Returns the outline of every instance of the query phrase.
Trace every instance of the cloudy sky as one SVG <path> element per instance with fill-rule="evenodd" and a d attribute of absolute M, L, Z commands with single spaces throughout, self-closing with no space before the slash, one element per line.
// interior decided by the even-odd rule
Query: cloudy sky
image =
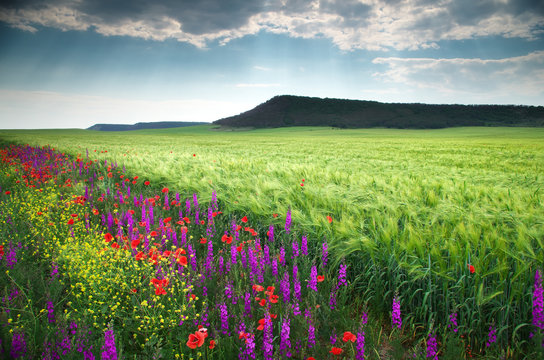
<path fill-rule="evenodd" d="M 397 102 L 544 105 L 544 2 L 535 0 L 169 0 L 1 0 L 0 5 L 0 128 L 85 128 L 96 123 L 134 123 L 140 121 L 211 121 L 248 110 L 276 95 L 285 94 Z"/>

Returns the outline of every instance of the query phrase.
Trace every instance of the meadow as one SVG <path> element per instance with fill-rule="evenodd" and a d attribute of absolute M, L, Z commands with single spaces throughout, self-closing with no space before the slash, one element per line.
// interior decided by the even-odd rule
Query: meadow
<path fill-rule="evenodd" d="M 67 314 L 94 331 L 86 341 L 99 348 L 96 331 L 116 331 L 118 348 L 124 348 L 126 358 L 157 356 L 232 358 L 233 354 L 255 358 L 249 349 L 257 342 L 257 358 L 363 358 L 382 358 L 423 357 L 458 358 L 462 357 L 519 358 L 536 354 L 544 325 L 539 274 L 544 267 L 544 208 L 540 199 L 544 170 L 544 129 L 535 128 L 464 128 L 425 130 L 297 128 L 242 131 L 216 131 L 211 126 L 123 133 L 104 133 L 79 130 L 0 131 L 2 141 L 49 148 L 50 154 L 61 152 L 70 175 L 60 174 L 56 184 L 70 180 L 79 186 L 45 187 L 40 193 L 19 186 L 9 165 L 2 164 L 2 212 L 14 215 L 10 223 L 2 223 L 3 249 L 13 249 L 16 237 L 21 245 L 41 250 L 26 254 L 29 264 L 39 255 L 42 268 L 62 264 L 57 286 L 44 286 L 43 280 L 4 278 L 3 311 L 18 308 L 5 305 L 14 290 L 25 293 L 36 280 L 50 298 L 27 294 L 20 305 L 20 329 L 2 334 L 5 352 L 17 333 L 28 334 L 32 323 L 35 352 L 59 329 L 45 320 L 46 306 L 53 298 L 69 333 Z M 86 206 L 88 222 L 78 220 L 79 229 L 65 226 L 75 210 L 56 211 L 47 226 L 34 214 L 68 196 L 92 198 L 96 200 L 68 206 Z M 133 261 L 139 252 L 129 244 L 150 238 L 161 238 L 155 250 L 174 268 L 149 261 Z M 200 339 L 198 324 L 208 329 L 205 336 L 217 340 L 218 346 L 203 352 L 187 351 L 186 338 Z M 142 223 L 178 220 L 176 245 L 166 222 L 153 237 L 149 226 L 129 226 L 131 209 Z M 269 286 L 285 290 L 291 280 L 297 296 L 282 295 L 279 306 L 272 302 L 273 289 L 265 296 L 257 296 Z M 105 234 L 110 234 L 124 251 L 103 251 L 105 258 L 92 258 L 103 244 Z M 198 262 L 186 272 L 176 248 L 187 250 L 189 243 Z M 253 249 L 261 265 L 253 267 L 241 261 L 243 244 Z M 285 352 L 285 324 L 290 324 L 293 352 Z M 164 204 L 174 198 L 188 214 L 175 211 Z M 308 286 L 318 274 L 324 278 L 317 292 Z M 195 298 L 166 296 L 160 291 L 195 294 Z M 233 258 L 231 270 L 224 269 L 226 254 L 239 251 Z M 232 315 L 226 330 L 220 315 L 228 310 Z M 189 330 L 178 323 L 185 316 L 195 323 Z M 30 298 L 41 307 L 40 313 L 26 308 Z M 225 246 L 222 235 L 235 237 L 234 245 Z M 137 291 L 153 276 L 155 282 L 142 293 Z M 222 289 L 227 289 L 240 298 L 236 304 Z M 226 336 L 236 325 L 241 338 Z M 311 327 L 317 330 L 317 344 L 310 341 Z M 243 308 L 257 297 L 266 303 Z M 108 217 L 93 220 L 92 210 Z M 262 279 L 248 281 L 250 274 L 262 275 Z M 143 253 L 152 257 L 149 240 Z M 14 317 L 10 315 L 0 321 L 12 324 Z M 324 243 L 330 254 L 324 265 Z M 149 214 L 152 197 L 158 205 Z M 266 325 L 256 331 L 256 319 Z M 274 272 L 274 255 L 281 265 Z M 215 263 L 214 270 L 207 270 L 206 263 Z M 195 320 L 204 313 L 208 316 L 206 321 Z M 217 228 L 207 234 L 210 222 Z M 305 255 L 299 248 L 307 241 Z M 177 197 L 165 196 L 164 188 Z M 279 316 L 272 327 L 271 315 Z M 285 227 L 289 217 L 293 230 Z M 123 175 L 122 181 L 107 180 Z M 277 238 L 270 241 L 270 230 Z"/>

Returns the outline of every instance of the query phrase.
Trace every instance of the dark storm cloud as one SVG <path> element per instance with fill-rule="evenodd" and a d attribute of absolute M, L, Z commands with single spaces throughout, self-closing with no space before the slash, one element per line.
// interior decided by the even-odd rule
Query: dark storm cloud
<path fill-rule="evenodd" d="M 448 5 L 449 12 L 455 22 L 461 25 L 474 25 L 483 19 L 488 18 L 495 13 L 502 12 L 504 7 L 500 5 L 498 6 L 496 1 L 492 0 L 482 0 L 478 1 L 470 0 L 454 0 L 449 7 Z"/>
<path fill-rule="evenodd" d="M 347 26 L 361 26 L 365 22 L 368 15 L 373 8 L 369 5 L 361 3 L 356 0 L 321 0 L 320 3 L 320 9 L 321 9 L 328 13 L 340 15 L 343 18 L 344 22 Z"/>
<path fill-rule="evenodd" d="M 89 15 L 98 17 L 110 23 L 125 19 L 135 19 L 139 20 L 161 16 L 170 16 L 183 24 L 183 31 L 193 34 L 203 34 L 228 29 L 232 29 L 246 24 L 249 17 L 258 13 L 263 9 L 263 1 L 233 0 L 159 0 L 155 1 L 143 0 L 87 0 L 77 6 L 77 10 Z"/>
<path fill-rule="evenodd" d="M 438 41 L 446 39 L 468 39 L 478 36 L 505 36 L 533 39 L 542 35 L 538 30 L 544 28 L 544 2 L 536 0 L 512 0 L 507 2 L 496 0 L 386 0 L 370 4 L 355 0 L 157 0 L 82 0 L 78 1 L 60 0 L 8 0 L 0 2 L 0 21 L 23 30 L 36 32 L 39 26 L 81 31 L 91 29 L 106 36 L 114 35 L 139 37 L 156 40 L 172 38 L 202 47 L 214 40 L 223 44 L 233 39 L 264 31 L 287 34 L 293 37 L 327 37 L 342 49 L 364 48 L 369 49 L 414 49 L 436 45 Z"/>
<path fill-rule="evenodd" d="M 517 15 L 522 14 L 527 12 L 537 14 L 544 17 L 544 1 L 540 0 L 509 0 L 507 7 L 508 10 Z"/>

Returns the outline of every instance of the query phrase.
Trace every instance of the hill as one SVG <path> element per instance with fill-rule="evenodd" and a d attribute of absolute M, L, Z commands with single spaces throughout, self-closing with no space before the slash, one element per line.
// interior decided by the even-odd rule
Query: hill
<path fill-rule="evenodd" d="M 204 122 L 172 122 L 164 121 L 162 122 L 140 122 L 132 125 L 120 124 L 96 124 L 88 128 L 87 130 L 104 131 L 122 131 L 139 130 L 160 129 L 171 128 L 184 127 L 198 125 L 209 124 Z"/>
<path fill-rule="evenodd" d="M 246 127 L 263 128 L 297 126 L 329 126 L 341 128 L 366 128 L 377 127 L 400 128 L 440 128 L 460 126 L 544 126 L 544 107 L 509 105 L 444 105 L 388 103 L 369 101 L 322 98 L 282 95 L 273 98 L 244 113 L 215 121 L 213 124 L 232 127 Z"/>

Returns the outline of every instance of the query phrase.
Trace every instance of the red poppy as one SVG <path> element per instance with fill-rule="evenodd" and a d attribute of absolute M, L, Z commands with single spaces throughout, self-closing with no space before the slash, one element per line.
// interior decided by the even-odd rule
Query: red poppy
<path fill-rule="evenodd" d="M 192 349 L 194 349 L 203 345 L 206 337 L 205 333 L 198 331 L 194 333 L 189 335 L 189 338 L 187 342 L 187 346 Z"/>
<path fill-rule="evenodd" d="M 333 220 L 332 217 L 331 217 L 327 215 L 327 219 L 329 223 L 332 223 Z"/>
<path fill-rule="evenodd" d="M 323 282 L 324 280 L 324 276 L 320 275 L 318 275 L 317 278 L 317 282 Z"/>
<path fill-rule="evenodd" d="M 475 273 L 475 267 L 473 265 L 467 264 L 469 270 L 471 274 Z"/>
<path fill-rule="evenodd" d="M 303 177 L 302 182 L 305 182 L 305 179 Z"/>
<path fill-rule="evenodd" d="M 150 181 L 145 181 L 144 184 L 145 185 L 147 186 L 150 185 Z"/>
<path fill-rule="evenodd" d="M 158 235 L 156 231 L 151 231 L 150 234 L 151 237 L 156 237 Z"/>
<path fill-rule="evenodd" d="M 232 242 L 232 238 L 233 240 L 232 236 L 228 236 L 225 234 L 221 237 L 222 242 L 226 242 L 227 244 L 231 244 Z"/>
<path fill-rule="evenodd" d="M 247 216 L 245 216 L 240 220 L 244 223 L 247 223 L 248 221 L 248 220 Z"/>
<path fill-rule="evenodd" d="M 157 287 L 155 291 L 155 294 L 158 295 L 166 295 L 166 290 L 165 292 L 164 288 L 160 287 Z"/>
<path fill-rule="evenodd" d="M 74 224 L 74 219 L 72 218 L 68 220 L 67 224 L 70 225 Z"/>
<path fill-rule="evenodd" d="M 39 211 L 38 213 L 37 211 L 37 215 L 42 215 L 43 213 Z"/>
<path fill-rule="evenodd" d="M 136 260 L 141 260 L 145 258 L 147 256 L 142 252 L 138 252 L 135 257 Z"/>
<path fill-rule="evenodd" d="M 278 214 L 274 213 L 272 216 L 275 218 L 279 217 L 278 216 Z"/>
<path fill-rule="evenodd" d="M 279 299 L 279 295 L 270 295 L 269 299 L 271 303 L 275 304 L 276 303 L 277 303 Z"/>
<path fill-rule="evenodd" d="M 186 253 L 186 251 L 182 248 L 178 248 L 175 252 L 174 256 L 177 257 L 179 257 L 181 255 L 185 255 Z"/>
<path fill-rule="evenodd" d="M 165 187 L 161 190 L 163 194 L 164 193 L 168 193 L 169 191 L 170 190 L 166 187 Z"/>
<path fill-rule="evenodd" d="M 166 217 L 168 218 L 163 219 L 163 223 L 166 224 L 170 222 L 172 218 L 170 217 Z"/>
<path fill-rule="evenodd" d="M 264 329 L 265 319 L 263 318 L 258 321 L 259 325 L 257 328 L 257 330 L 262 331 Z"/>
<path fill-rule="evenodd" d="M 304 183 L 301 183 L 300 186 L 303 187 L 304 185 Z"/>
<path fill-rule="evenodd" d="M 265 306 L 266 304 L 266 299 L 261 299 L 259 303 L 260 306 Z"/>
<path fill-rule="evenodd" d="M 134 239 L 136 240 L 132 240 L 131 245 L 131 246 L 133 249 L 137 247 L 140 243 L 140 240 L 138 239 Z"/>
<path fill-rule="evenodd" d="M 207 243 L 207 239 L 205 238 L 201 238 L 200 241 L 201 244 L 206 244 Z"/>
<path fill-rule="evenodd" d="M 210 339 L 210 343 L 209 348 L 212 349 L 214 348 L 216 344 L 215 342 L 216 341 L 212 339 L 211 341 Z"/>
<path fill-rule="evenodd" d="M 98 211 L 95 207 L 94 209 L 92 209 L 93 214 L 95 215 L 99 215 L 99 209 Z"/>
<path fill-rule="evenodd" d="M 264 287 L 260 285 L 255 284 L 252 286 L 253 290 L 258 291 L 256 292 L 264 291 Z"/>
<path fill-rule="evenodd" d="M 104 236 L 106 242 L 111 242 L 109 241 L 113 240 L 113 238 L 112 234 L 108 233 L 107 232 Z"/>
<path fill-rule="evenodd" d="M 7 195 L 11 194 L 11 192 L 9 191 L 5 191 L 6 196 Z"/>
<path fill-rule="evenodd" d="M 196 157 L 196 154 L 193 154 L 193 157 Z"/>
<path fill-rule="evenodd" d="M 187 266 L 188 262 L 187 263 L 187 258 L 186 256 L 182 256 L 177 259 L 177 261 L 178 263 L 183 266 Z"/>
<path fill-rule="evenodd" d="M 338 355 L 342 353 L 343 351 L 342 349 L 337 347 L 333 347 L 329 352 L 335 355 Z"/>
<path fill-rule="evenodd" d="M 190 219 L 188 217 L 184 217 L 183 220 L 185 223 L 189 224 L 190 223 Z"/>
<path fill-rule="evenodd" d="M 114 243 L 111 244 L 111 247 L 114 249 L 119 249 L 120 247 L 120 245 L 114 242 Z"/>
<path fill-rule="evenodd" d="M 356 335 L 348 331 L 345 331 L 343 335 L 343 341 L 345 342 L 352 341 L 350 342 L 355 342 L 357 339 Z"/>
<path fill-rule="evenodd" d="M 276 288 L 272 286 L 268 286 L 267 288 L 267 292 L 266 290 L 265 293 L 267 295 L 273 295 L 275 289 Z"/>
<path fill-rule="evenodd" d="M 315 358 L 313 357 L 309 357 L 305 360 L 315 360 Z"/>
<path fill-rule="evenodd" d="M 204 225 L 205 223 L 204 219 L 203 221 L 202 219 L 200 222 L 201 225 Z"/>
<path fill-rule="evenodd" d="M 137 289 L 136 288 L 132 288 L 134 289 L 131 289 L 132 294 L 133 293 L 137 293 Z"/>

